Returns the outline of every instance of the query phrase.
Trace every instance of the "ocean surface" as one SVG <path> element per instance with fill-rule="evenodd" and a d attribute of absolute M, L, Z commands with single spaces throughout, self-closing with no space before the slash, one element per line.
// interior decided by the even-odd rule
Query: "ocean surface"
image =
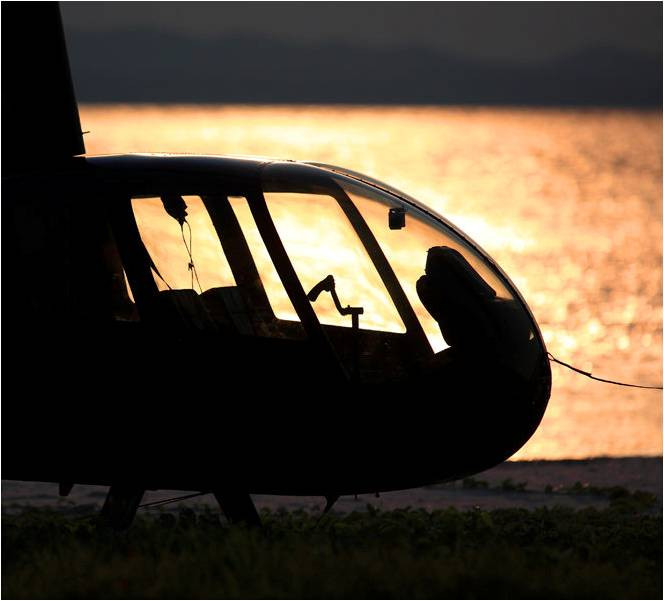
<path fill-rule="evenodd" d="M 161 152 L 256 155 L 316 161 L 340 165 L 389 183 L 431 206 L 475 239 L 505 270 L 530 304 L 552 354 L 600 377 L 654 385 L 662 383 L 662 116 L 657 111 L 516 109 L 427 107 L 82 105 L 81 118 L 88 153 Z M 541 427 L 513 459 L 553 459 L 662 454 L 662 392 L 632 389 L 594 382 L 554 364 L 552 397 Z"/>

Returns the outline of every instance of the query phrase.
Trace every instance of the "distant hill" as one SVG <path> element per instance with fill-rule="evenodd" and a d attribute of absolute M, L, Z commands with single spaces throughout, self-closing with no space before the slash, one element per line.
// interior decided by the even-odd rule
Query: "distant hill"
<path fill-rule="evenodd" d="M 105 33 L 73 30 L 68 33 L 69 52 L 78 99 L 85 102 L 168 102 L 293 103 L 444 104 L 662 106 L 662 57 L 612 48 L 591 48 L 579 53 L 541 64 L 514 64 L 471 61 L 421 48 L 371 49 L 333 43 L 314 45 L 293 43 L 269 38 L 244 36 L 198 39 L 146 30 Z"/>

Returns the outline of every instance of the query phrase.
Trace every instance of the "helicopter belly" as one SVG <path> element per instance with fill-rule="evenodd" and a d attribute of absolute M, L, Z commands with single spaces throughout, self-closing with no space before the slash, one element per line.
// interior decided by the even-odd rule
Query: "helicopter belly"
<path fill-rule="evenodd" d="M 4 459 L 6 477 L 25 474 L 25 479 L 97 483 L 140 480 L 149 488 L 210 489 L 219 484 L 256 493 L 309 494 L 368 492 L 409 487 L 452 478 L 487 468 L 509 457 L 530 435 L 540 420 L 536 410 L 527 409 L 534 393 L 510 377 L 497 385 L 497 374 L 483 374 L 490 385 L 478 384 L 471 371 L 457 368 L 453 379 L 448 365 L 415 381 L 368 385 L 340 383 L 316 367 L 314 348 L 288 345 L 267 351 L 237 345 L 226 354 L 202 355 L 162 345 L 159 352 L 134 337 L 130 346 L 125 339 L 121 372 L 107 336 L 104 350 L 85 344 L 86 354 L 79 357 L 76 372 L 51 357 L 50 367 L 28 383 L 27 373 L 22 406 L 5 413 L 16 426 L 10 436 L 20 440 L 21 454 Z M 540 396 L 546 394 L 547 371 L 543 368 Z"/>

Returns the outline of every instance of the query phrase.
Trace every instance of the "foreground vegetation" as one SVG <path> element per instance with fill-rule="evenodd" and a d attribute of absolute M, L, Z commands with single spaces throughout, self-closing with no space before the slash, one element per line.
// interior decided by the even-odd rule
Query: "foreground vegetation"
<path fill-rule="evenodd" d="M 490 598 L 662 598 L 662 518 L 631 504 L 615 503 L 607 510 L 586 509 L 578 511 L 562 508 L 457 511 L 453 508 L 431 512 L 420 510 L 378 511 L 368 506 L 368 511 L 319 519 L 306 513 L 263 513 L 265 527 L 261 532 L 227 526 L 216 511 L 182 509 L 177 513 L 140 515 L 128 532 L 112 533 L 91 517 L 77 518 L 45 510 L 31 510 L 2 518 L 2 598 Z"/>

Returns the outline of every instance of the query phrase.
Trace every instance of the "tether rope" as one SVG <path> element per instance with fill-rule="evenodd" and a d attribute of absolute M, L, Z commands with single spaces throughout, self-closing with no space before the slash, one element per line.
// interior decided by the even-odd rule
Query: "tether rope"
<path fill-rule="evenodd" d="M 647 389 L 663 390 L 662 386 L 658 386 L 642 385 L 627 383 L 601 378 L 594 376 L 589 372 L 582 370 L 560 360 L 555 357 L 549 352 L 546 352 L 550 360 L 591 379 L 602 382 L 620 386 Z"/>

